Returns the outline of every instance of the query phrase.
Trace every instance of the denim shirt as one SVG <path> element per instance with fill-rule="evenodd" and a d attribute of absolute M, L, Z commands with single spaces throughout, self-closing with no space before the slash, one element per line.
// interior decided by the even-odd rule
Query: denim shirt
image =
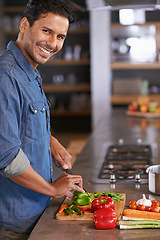
<path fill-rule="evenodd" d="M 47 206 L 50 200 L 50 197 L 32 191 L 20 186 L 12 181 L 4 175 L 4 170 L 13 160 L 17 155 L 21 149 L 26 157 L 28 158 L 33 169 L 41 175 L 47 182 L 51 183 L 53 179 L 52 161 L 50 149 L 50 119 L 49 104 L 42 89 L 42 81 L 38 71 L 33 69 L 25 57 L 15 45 L 14 42 L 10 42 L 7 47 L 7 50 L 0 55 L 0 225 L 14 231 L 22 233 L 30 233 L 35 225 L 40 216 Z"/>

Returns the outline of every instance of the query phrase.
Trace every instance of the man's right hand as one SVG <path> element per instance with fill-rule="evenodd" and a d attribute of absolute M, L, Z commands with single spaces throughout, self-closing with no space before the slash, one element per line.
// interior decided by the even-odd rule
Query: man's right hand
<path fill-rule="evenodd" d="M 53 185 L 54 189 L 53 196 L 51 197 L 57 198 L 65 195 L 71 198 L 72 198 L 73 194 L 71 191 L 71 190 L 75 190 L 79 191 L 83 193 L 86 192 L 83 189 L 83 184 L 82 177 L 78 175 L 72 175 L 65 173 L 62 175 L 52 183 L 51 184 Z"/>

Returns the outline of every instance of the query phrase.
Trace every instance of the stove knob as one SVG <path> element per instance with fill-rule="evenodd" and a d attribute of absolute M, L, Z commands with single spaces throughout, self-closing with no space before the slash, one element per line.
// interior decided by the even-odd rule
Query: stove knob
<path fill-rule="evenodd" d="M 124 143 L 124 139 L 119 139 L 118 141 L 119 145 L 123 145 Z"/>
<path fill-rule="evenodd" d="M 138 138 L 140 139 L 137 139 L 137 143 L 140 144 L 142 144 L 142 139 Z"/>
<path fill-rule="evenodd" d="M 110 183 L 115 183 L 116 181 L 116 176 L 113 174 L 111 174 L 110 179 Z"/>
<path fill-rule="evenodd" d="M 135 177 L 135 181 L 136 183 L 140 183 L 141 182 L 141 178 L 140 174 L 136 174 Z"/>

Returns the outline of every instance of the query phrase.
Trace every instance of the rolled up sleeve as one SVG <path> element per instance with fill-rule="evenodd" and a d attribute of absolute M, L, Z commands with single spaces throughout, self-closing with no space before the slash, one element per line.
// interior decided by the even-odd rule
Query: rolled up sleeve
<path fill-rule="evenodd" d="M 26 171 L 30 164 L 30 162 L 26 155 L 25 154 L 22 149 L 20 149 L 17 155 L 9 165 L 4 169 L 4 173 L 6 177 L 13 177 L 21 174 Z"/>

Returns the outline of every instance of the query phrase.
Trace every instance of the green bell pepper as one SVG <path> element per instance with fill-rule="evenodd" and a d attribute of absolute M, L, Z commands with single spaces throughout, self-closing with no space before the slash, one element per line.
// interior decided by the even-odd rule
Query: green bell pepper
<path fill-rule="evenodd" d="M 91 203 L 90 195 L 86 192 L 85 193 L 81 193 L 81 192 L 75 190 L 73 193 L 72 202 L 74 205 L 79 206 L 87 205 Z"/>

